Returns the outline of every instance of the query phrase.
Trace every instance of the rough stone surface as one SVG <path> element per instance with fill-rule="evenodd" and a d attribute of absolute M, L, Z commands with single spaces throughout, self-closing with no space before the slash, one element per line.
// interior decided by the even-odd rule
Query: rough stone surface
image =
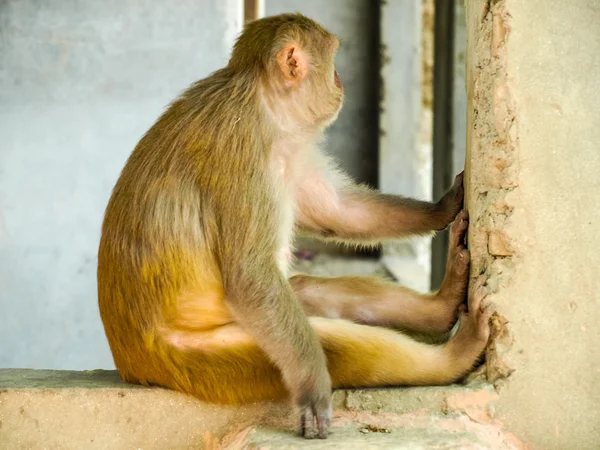
<path fill-rule="evenodd" d="M 488 275 L 489 301 L 497 308 L 484 376 L 499 387 L 497 417 L 536 449 L 600 449 L 600 351 L 597 344 L 600 339 L 600 279 L 596 274 L 600 263 L 600 178 L 597 173 L 600 167 L 600 101 L 597 94 L 600 90 L 600 32 L 600 7 L 597 2 L 549 0 L 467 0 L 468 59 L 467 64 L 468 116 L 467 203 L 471 219 L 468 243 L 472 253 L 472 276 Z"/>
<path fill-rule="evenodd" d="M 493 420 L 493 413 L 497 395 L 490 385 L 399 389 L 382 389 L 337 391 L 334 396 L 334 415 L 330 440 L 305 442 L 294 435 L 298 419 L 290 405 L 264 403 L 238 407 L 205 404 L 191 397 L 164 389 L 135 386 L 123 383 L 116 372 L 102 370 L 79 372 L 0 369 L 0 449 L 58 449 L 105 448 L 118 449 L 141 448 L 145 449 L 230 448 L 297 448 L 300 443 L 311 448 L 407 448 L 420 449 L 472 448 L 509 449 L 518 448 L 518 443 Z"/>
<path fill-rule="evenodd" d="M 515 127 L 515 106 L 507 74 L 505 45 L 509 24 L 504 2 L 496 2 L 492 8 L 487 2 L 476 13 L 471 5 L 469 9 L 467 26 L 469 33 L 467 68 L 468 116 L 469 123 L 468 134 L 466 195 L 470 218 L 470 225 L 468 238 L 472 261 L 471 270 L 472 281 L 480 274 L 485 273 L 492 291 L 507 286 L 512 279 L 520 255 L 508 250 L 512 245 L 511 229 L 514 207 L 512 203 L 516 182 L 505 183 L 516 171 L 518 138 L 507 132 L 507 127 Z M 510 375 L 512 368 L 504 361 L 503 356 L 512 346 L 511 329 L 505 326 L 507 322 L 500 309 L 493 319 L 492 342 L 486 352 L 486 367 L 483 373 L 491 383 Z"/>
<path fill-rule="evenodd" d="M 147 388 L 123 384 L 115 371 L 91 371 L 81 372 L 20 370 L 0 369 L 0 449 L 106 449 L 127 449 L 132 448 L 155 449 L 204 448 L 208 440 L 220 439 L 229 431 L 234 431 L 257 423 L 268 422 L 266 418 L 287 417 L 291 414 L 289 405 L 259 404 L 240 407 L 220 406 L 202 403 L 191 397 L 160 388 Z"/>

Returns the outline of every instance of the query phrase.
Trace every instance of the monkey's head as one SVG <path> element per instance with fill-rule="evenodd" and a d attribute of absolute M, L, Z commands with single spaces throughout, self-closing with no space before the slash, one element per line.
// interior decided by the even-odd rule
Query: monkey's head
<path fill-rule="evenodd" d="M 233 49 L 229 67 L 236 71 L 242 71 L 253 74 L 260 85 L 268 108 L 278 119 L 280 123 L 284 120 L 291 121 L 301 126 L 311 126 L 323 128 L 331 124 L 337 117 L 343 103 L 343 86 L 335 67 L 335 57 L 340 45 L 339 39 L 316 22 L 300 14 L 284 14 L 277 16 L 269 17 L 248 23 Z"/>

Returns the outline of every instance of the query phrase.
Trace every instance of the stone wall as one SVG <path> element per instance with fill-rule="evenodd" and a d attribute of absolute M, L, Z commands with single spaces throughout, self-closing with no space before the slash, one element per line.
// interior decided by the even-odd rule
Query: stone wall
<path fill-rule="evenodd" d="M 467 202 L 471 218 L 469 244 L 472 254 L 472 277 L 488 276 L 489 301 L 497 307 L 493 333 L 494 341 L 487 353 L 488 364 L 480 375 L 493 382 L 501 393 L 496 416 L 537 449 L 600 449 L 600 351 L 598 347 L 600 312 L 600 157 L 600 77 L 600 4 L 584 0 L 492 0 L 467 0 L 467 87 L 468 95 Z"/>

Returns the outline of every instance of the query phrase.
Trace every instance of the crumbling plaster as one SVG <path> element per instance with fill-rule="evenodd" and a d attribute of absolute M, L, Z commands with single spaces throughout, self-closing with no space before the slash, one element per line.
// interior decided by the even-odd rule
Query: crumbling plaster
<path fill-rule="evenodd" d="M 488 275 L 489 302 L 497 308 L 493 332 L 494 341 L 487 353 L 488 363 L 482 374 L 495 383 L 501 393 L 496 416 L 534 448 L 554 448 L 600 449 L 600 351 L 597 346 L 600 336 L 600 276 L 600 112 L 600 3 L 583 0 L 494 0 L 467 0 L 468 57 L 467 62 L 468 120 L 467 155 L 467 203 L 472 221 L 468 239 L 472 255 L 472 276 Z"/>

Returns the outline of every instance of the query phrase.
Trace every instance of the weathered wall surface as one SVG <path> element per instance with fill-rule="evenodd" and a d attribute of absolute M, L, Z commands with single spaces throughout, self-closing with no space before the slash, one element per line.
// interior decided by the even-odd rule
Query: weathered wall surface
<path fill-rule="evenodd" d="M 469 240 L 473 260 L 472 275 L 488 274 L 491 293 L 488 300 L 496 305 L 495 342 L 488 351 L 487 376 L 501 389 L 497 416 L 535 448 L 552 449 L 600 449 L 600 347 L 600 276 L 600 104 L 600 4 L 586 0 L 495 0 L 467 0 L 468 59 L 467 66 L 468 114 L 467 201 L 471 217 Z"/>
<path fill-rule="evenodd" d="M 70 1 L 7 0 L 0 3 L 0 235 L 0 367 L 75 368 L 114 367 L 98 314 L 96 291 L 96 258 L 103 212 L 116 179 L 136 143 L 170 101 L 191 83 L 225 64 L 243 17 L 240 1 L 189 0 L 174 2 L 157 2 L 149 0 Z"/>

